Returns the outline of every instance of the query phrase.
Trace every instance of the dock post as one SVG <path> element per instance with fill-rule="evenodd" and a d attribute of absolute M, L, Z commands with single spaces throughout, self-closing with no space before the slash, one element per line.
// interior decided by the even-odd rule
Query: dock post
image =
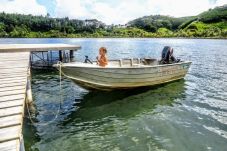
<path fill-rule="evenodd" d="M 50 51 L 50 55 L 51 63 L 51 65 L 53 61 L 52 56 L 52 51 Z"/>
<path fill-rule="evenodd" d="M 74 51 L 72 50 L 70 50 L 70 55 L 69 53 L 70 58 L 70 62 L 73 60 L 74 56 Z"/>
<path fill-rule="evenodd" d="M 26 91 L 26 101 L 30 104 L 32 102 L 33 102 L 32 94 L 31 83 L 31 72 L 29 67 L 28 72 L 27 82 Z"/>
<path fill-rule="evenodd" d="M 62 63 L 63 58 L 61 49 L 60 51 L 59 49 L 59 61 L 61 61 Z"/>

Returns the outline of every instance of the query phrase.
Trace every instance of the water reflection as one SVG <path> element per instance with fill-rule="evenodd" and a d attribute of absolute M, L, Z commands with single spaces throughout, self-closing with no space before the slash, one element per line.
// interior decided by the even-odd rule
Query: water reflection
<path fill-rule="evenodd" d="M 109 135 L 114 134 L 116 130 L 112 127 L 113 126 L 113 121 L 120 121 L 114 124 L 120 124 L 122 129 L 128 128 L 126 121 L 134 118 L 148 114 L 155 114 L 159 112 L 156 108 L 171 106 L 178 100 L 183 100 L 185 93 L 185 80 L 181 80 L 153 87 L 148 87 L 129 90 L 119 90 L 107 92 L 95 91 L 87 92 L 75 85 L 69 79 L 63 79 L 63 99 L 64 101 L 62 105 L 61 113 L 56 121 L 46 126 L 41 125 L 51 119 L 55 116 L 46 113 L 56 113 L 56 108 L 53 107 L 58 105 L 59 93 L 58 76 L 56 72 L 41 72 L 33 71 L 34 74 L 33 79 L 34 104 L 36 109 L 35 119 L 32 119 L 38 123 L 34 125 L 30 123 L 28 117 L 24 120 L 28 121 L 24 127 L 24 132 L 26 139 L 32 141 L 26 141 L 25 145 L 28 150 L 51 150 L 51 146 L 56 140 L 60 141 L 65 140 L 73 140 L 76 142 L 83 138 L 84 142 L 81 149 L 78 147 L 79 150 L 83 150 L 87 143 L 97 138 L 93 136 L 101 137 L 104 135 Z M 103 127 L 104 129 L 101 133 L 99 132 Z M 60 149 L 62 147 L 57 145 L 60 150 L 65 148 Z M 86 136 L 81 137 L 85 132 Z M 151 135 L 150 139 L 154 139 Z M 105 127 L 111 127 L 113 128 L 106 128 Z"/>
<path fill-rule="evenodd" d="M 147 112 L 152 112 L 157 105 L 166 105 L 171 106 L 175 100 L 184 98 L 184 80 L 180 80 L 178 81 L 150 88 L 149 87 L 130 90 L 118 90 L 109 92 L 105 92 L 97 91 L 90 92 L 81 98 L 80 103 L 75 104 L 80 108 L 72 112 L 67 117 L 62 124 L 65 125 L 73 121 L 77 123 L 78 122 L 82 122 L 96 120 L 112 116 L 120 118 L 129 118 L 143 114 Z"/>

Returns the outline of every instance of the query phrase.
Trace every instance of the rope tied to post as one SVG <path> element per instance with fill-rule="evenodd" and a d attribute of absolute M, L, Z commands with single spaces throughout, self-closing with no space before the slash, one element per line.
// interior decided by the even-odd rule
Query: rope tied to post
<path fill-rule="evenodd" d="M 61 109 L 62 101 L 62 63 L 63 62 L 59 61 L 58 60 L 57 65 L 59 68 L 59 80 L 60 94 L 60 107 Z"/>
<path fill-rule="evenodd" d="M 27 100 L 26 102 L 26 106 L 28 114 L 30 120 L 33 125 L 38 125 L 45 126 L 50 124 L 54 122 L 58 117 L 60 113 L 60 111 L 62 107 L 63 98 L 62 97 L 62 62 L 60 61 L 57 62 L 57 67 L 59 67 L 59 79 L 60 95 L 59 106 L 57 111 L 56 114 L 55 114 L 53 119 L 49 121 L 44 123 L 40 123 L 38 124 L 35 122 L 33 120 L 31 116 L 31 114 L 28 104 Z"/>

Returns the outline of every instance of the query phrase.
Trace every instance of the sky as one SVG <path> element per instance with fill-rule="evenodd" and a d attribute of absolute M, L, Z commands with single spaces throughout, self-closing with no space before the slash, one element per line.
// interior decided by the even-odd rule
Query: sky
<path fill-rule="evenodd" d="M 97 19 L 107 24 L 124 24 L 133 19 L 144 16 L 161 14 L 159 15 L 167 15 L 177 17 L 197 15 L 202 12 L 214 7 L 223 5 L 227 4 L 227 0 L 0 0 L 0 12 L 13 13 L 27 14 L 40 15 L 45 15 L 49 13 L 51 17 L 68 17 L 71 19 Z"/>

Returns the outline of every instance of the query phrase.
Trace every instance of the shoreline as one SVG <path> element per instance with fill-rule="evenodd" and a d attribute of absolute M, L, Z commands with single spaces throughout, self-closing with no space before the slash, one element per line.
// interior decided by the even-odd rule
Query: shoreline
<path fill-rule="evenodd" d="M 0 39 L 205 39 L 222 40 L 227 40 L 227 36 L 225 39 L 224 37 L 222 38 L 216 37 L 218 38 L 212 37 L 0 37 Z"/>

